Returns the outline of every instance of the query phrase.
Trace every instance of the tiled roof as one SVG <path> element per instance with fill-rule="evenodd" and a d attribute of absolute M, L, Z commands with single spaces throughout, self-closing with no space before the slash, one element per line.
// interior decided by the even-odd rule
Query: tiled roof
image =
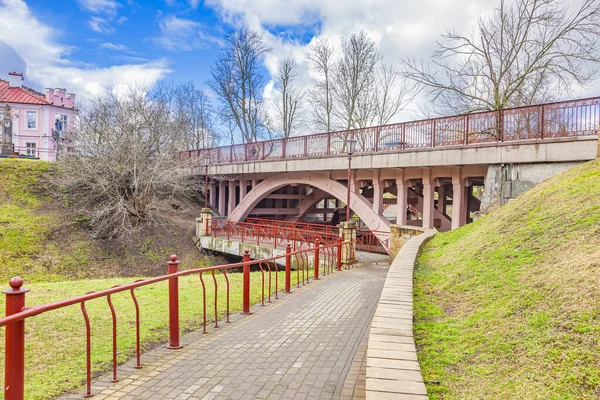
<path fill-rule="evenodd" d="M 48 105 L 52 103 L 47 101 L 44 95 L 34 90 L 24 86 L 11 88 L 8 81 L 2 80 L 0 78 L 0 103 L 14 103 L 37 104 L 44 104 Z"/>

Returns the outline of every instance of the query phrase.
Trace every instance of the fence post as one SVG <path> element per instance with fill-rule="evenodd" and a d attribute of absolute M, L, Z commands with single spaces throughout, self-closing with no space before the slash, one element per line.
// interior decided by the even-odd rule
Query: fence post
<path fill-rule="evenodd" d="M 316 239 L 314 245 L 315 250 L 314 251 L 314 263 L 313 267 L 314 271 L 314 280 L 319 280 L 319 241 L 320 240 Z"/>
<path fill-rule="evenodd" d="M 339 237 L 337 239 L 337 267 L 338 271 L 341 271 L 343 269 L 341 268 L 342 264 L 341 262 L 342 256 L 342 239 L 343 238 Z"/>
<path fill-rule="evenodd" d="M 250 307 L 250 271 L 251 267 L 250 264 L 244 264 L 243 267 L 243 309 L 242 314 L 247 315 L 251 314 Z M 250 261 L 250 257 L 249 250 L 245 248 L 243 258 L 243 262 L 246 263 Z"/>
<path fill-rule="evenodd" d="M 180 332 L 179 327 L 179 309 L 178 286 L 178 277 L 169 278 L 169 336 L 170 334 L 169 345 L 165 346 L 169 349 L 179 349 L 183 347 L 179 342 L 179 336 Z M 172 254 L 168 263 L 168 274 L 174 274 L 178 272 L 178 266 L 180 262 L 175 254 Z"/>
<path fill-rule="evenodd" d="M 5 374 L 4 397 L 7 400 L 24 400 L 24 363 L 25 341 L 25 320 L 20 320 L 6 325 L 5 338 Z M 25 294 L 30 290 L 25 288 L 20 288 L 23 284 L 23 279 L 19 277 L 12 277 L 9 282 L 11 289 L 6 289 L 2 292 L 6 295 L 6 317 L 19 312 L 25 307 Z"/>
<path fill-rule="evenodd" d="M 291 288 L 291 254 L 290 256 L 291 250 L 291 244 L 288 242 L 286 246 L 286 259 L 285 257 L 286 262 L 285 269 L 285 293 L 291 293 L 290 286 Z"/>

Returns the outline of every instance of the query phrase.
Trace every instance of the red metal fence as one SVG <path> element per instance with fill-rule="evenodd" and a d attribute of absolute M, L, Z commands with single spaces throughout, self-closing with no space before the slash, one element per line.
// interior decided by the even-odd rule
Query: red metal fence
<path fill-rule="evenodd" d="M 374 231 L 363 228 L 357 228 L 356 233 L 356 248 L 364 251 L 389 254 L 389 247 L 390 233 L 383 231 Z M 247 218 L 247 223 L 259 226 L 275 226 L 286 229 L 293 229 L 302 230 L 306 232 L 320 232 L 327 235 L 338 235 L 338 230 L 336 226 L 330 225 L 311 223 L 280 220 L 274 220 L 259 218 Z"/>
<path fill-rule="evenodd" d="M 202 159 L 205 153 L 209 153 L 214 164 L 310 157 L 341 154 L 346 153 L 345 144 L 347 139 L 351 137 L 357 140 L 355 152 L 360 153 L 367 153 L 418 148 L 432 148 L 485 143 L 507 142 L 519 140 L 538 140 L 548 138 L 586 136 L 597 135 L 600 122 L 600 97 L 576 100 L 460 115 L 343 131 L 278 139 L 260 142 L 181 152 L 179 157 L 186 159 L 198 157 Z"/>
<path fill-rule="evenodd" d="M 113 382 L 118 381 L 117 357 L 117 316 L 110 297 L 117 293 L 129 291 L 135 311 L 136 353 L 136 368 L 141 368 L 140 337 L 140 311 L 135 292 L 136 288 L 168 281 L 169 295 L 168 305 L 169 313 L 169 343 L 167 348 L 174 349 L 180 348 L 179 311 L 179 276 L 198 275 L 201 283 L 202 291 L 199 295 L 203 304 L 202 310 L 203 332 L 206 333 L 207 317 L 214 311 L 214 323 L 217 328 L 219 321 L 218 302 L 219 290 L 215 273 L 223 274 L 225 283 L 224 292 L 226 299 L 225 323 L 229 323 L 230 311 L 230 290 L 228 271 L 234 268 L 243 268 L 242 309 L 244 314 L 250 314 L 250 268 L 257 265 L 262 275 L 261 294 L 261 305 L 279 297 L 278 276 L 280 272 L 285 274 L 285 292 L 290 293 L 292 266 L 295 262 L 298 285 L 309 283 L 309 258 L 313 258 L 313 279 L 319 279 L 319 273 L 330 274 L 334 269 L 341 270 L 342 246 L 352 244 L 339 242 L 322 246 L 317 242 L 311 247 L 293 251 L 291 245 L 287 245 L 285 255 L 258 260 L 250 260 L 250 255 L 246 249 L 243 262 L 198 269 L 179 271 L 179 262 L 176 255 L 172 255 L 168 264 L 168 274 L 160 277 L 136 281 L 132 283 L 115 287 L 52 303 L 25 308 L 25 296 L 29 289 L 22 288 L 23 278 L 15 277 L 10 280 L 11 289 L 4 290 L 6 297 L 6 317 L 0 319 L 0 326 L 6 326 L 5 341 L 5 376 L 4 395 L 6 400 L 21 400 L 25 399 L 24 386 L 25 344 L 25 320 L 33 316 L 74 305 L 80 305 L 85 328 L 86 342 L 86 397 L 92 396 L 91 385 L 92 370 L 91 357 L 91 326 L 86 307 L 86 301 L 105 297 L 112 316 L 112 366 Z M 214 281 L 214 310 L 207 311 L 207 296 L 205 279 Z M 278 264 L 285 266 L 282 272 Z"/>
<path fill-rule="evenodd" d="M 258 245 L 268 245 L 277 248 L 283 248 L 286 243 L 292 243 L 293 249 L 298 249 L 311 246 L 316 242 L 324 244 L 335 244 L 338 240 L 338 235 L 333 230 L 327 231 L 323 231 L 314 229 L 298 228 L 291 227 L 284 223 L 280 225 L 278 221 L 272 220 L 264 220 L 264 223 L 246 222 L 237 222 L 226 220 L 212 219 L 211 223 L 212 225 L 211 230 L 214 237 L 224 237 L 229 240 L 231 238 L 239 240 L 243 243 L 252 243 Z"/>

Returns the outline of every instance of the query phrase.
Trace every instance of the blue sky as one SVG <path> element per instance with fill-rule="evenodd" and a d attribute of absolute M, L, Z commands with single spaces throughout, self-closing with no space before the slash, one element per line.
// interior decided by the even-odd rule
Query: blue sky
<path fill-rule="evenodd" d="M 163 78 L 177 82 L 193 80 L 202 87 L 209 77 L 209 70 L 217 55 L 221 36 L 232 28 L 246 26 L 261 33 L 265 42 L 274 49 L 264 60 L 267 81 L 275 72 L 279 61 L 286 57 L 296 58 L 300 65 L 299 85 L 308 85 L 310 77 L 303 59 L 303 52 L 306 45 L 319 36 L 328 37 L 334 43 L 339 43 L 341 37 L 363 30 L 367 31 L 390 61 L 400 60 L 404 56 L 420 56 L 429 54 L 439 34 L 441 23 L 451 27 L 452 21 L 472 21 L 488 7 L 485 0 L 466 0 L 461 8 L 446 0 L 370 0 L 358 2 L 343 0 L 64 0 L 57 1 L 37 0 L 0 0 L 0 75 L 14 69 L 25 72 L 27 83 L 35 88 L 64 87 L 84 98 L 100 94 L 108 87 L 135 81 L 150 85 Z"/>
<path fill-rule="evenodd" d="M 339 45 L 341 38 L 363 30 L 373 39 L 388 62 L 396 63 L 405 58 L 427 59 L 435 48 L 441 33 L 451 28 L 467 34 L 473 30 L 478 17 L 490 13 L 500 0 L 212 0 L 0 0 L 0 77 L 5 78 L 9 71 L 25 72 L 26 84 L 39 90 L 48 87 L 62 87 L 84 99 L 105 93 L 107 89 L 120 85 L 137 84 L 151 85 L 162 79 L 179 82 L 192 80 L 204 88 L 210 69 L 218 54 L 222 35 L 233 28 L 248 27 L 260 33 L 272 50 L 263 60 L 266 81 L 265 96 L 270 96 L 278 63 L 289 56 L 299 63 L 298 87 L 306 89 L 312 80 L 303 55 L 306 45 L 322 36 Z M 419 108 L 426 100 L 417 98 L 410 107 L 396 116 L 392 122 L 420 117 Z M 598 95 L 599 84 L 589 90 L 576 93 L 575 97 Z"/>
<path fill-rule="evenodd" d="M 160 59 L 165 59 L 164 69 L 171 70 L 164 75 L 173 80 L 193 80 L 200 84 L 204 83 L 209 73 L 209 67 L 214 60 L 219 49 L 218 37 L 232 27 L 220 20 L 211 8 L 200 5 L 193 7 L 188 2 L 145 1 L 105 2 L 119 4 L 115 7 L 95 8 L 86 7 L 85 1 L 67 0 L 52 2 L 45 0 L 31 0 L 26 2 L 30 12 L 41 23 L 53 28 L 56 33 L 55 41 L 68 48 L 64 56 L 75 65 L 85 68 L 109 68 L 116 65 L 142 64 Z M 181 21 L 186 21 L 188 28 L 199 33 L 195 38 L 188 35 L 165 37 L 164 30 L 169 28 L 168 24 L 176 24 Z M 0 70 L 3 76 L 9 69 L 16 69 L 20 66 L 19 60 L 4 58 L 0 49 Z M 45 85 L 41 82 L 28 79 L 28 83 L 41 90 Z M 194 25 L 190 25 L 187 21 L 193 21 Z M 204 33 L 207 37 L 201 37 L 200 33 Z"/>

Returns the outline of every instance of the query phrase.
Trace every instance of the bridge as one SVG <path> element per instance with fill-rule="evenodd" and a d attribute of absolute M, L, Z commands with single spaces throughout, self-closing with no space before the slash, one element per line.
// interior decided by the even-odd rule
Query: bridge
<path fill-rule="evenodd" d="M 534 185 L 578 163 L 598 157 L 598 127 L 600 123 L 600 98 L 584 99 L 423 120 L 373 127 L 182 152 L 180 158 L 191 162 L 191 173 L 202 176 L 207 173 L 210 180 L 208 192 L 210 206 L 231 221 L 238 222 L 255 217 L 334 224 L 336 209 L 343 222 L 345 214 L 344 209 L 349 188 L 351 212 L 371 231 L 389 232 L 391 223 L 432 228 L 444 231 L 459 227 L 476 219 L 480 211 L 497 203 L 503 204 Z M 348 151 L 352 140 L 356 144 L 350 157 Z"/>

